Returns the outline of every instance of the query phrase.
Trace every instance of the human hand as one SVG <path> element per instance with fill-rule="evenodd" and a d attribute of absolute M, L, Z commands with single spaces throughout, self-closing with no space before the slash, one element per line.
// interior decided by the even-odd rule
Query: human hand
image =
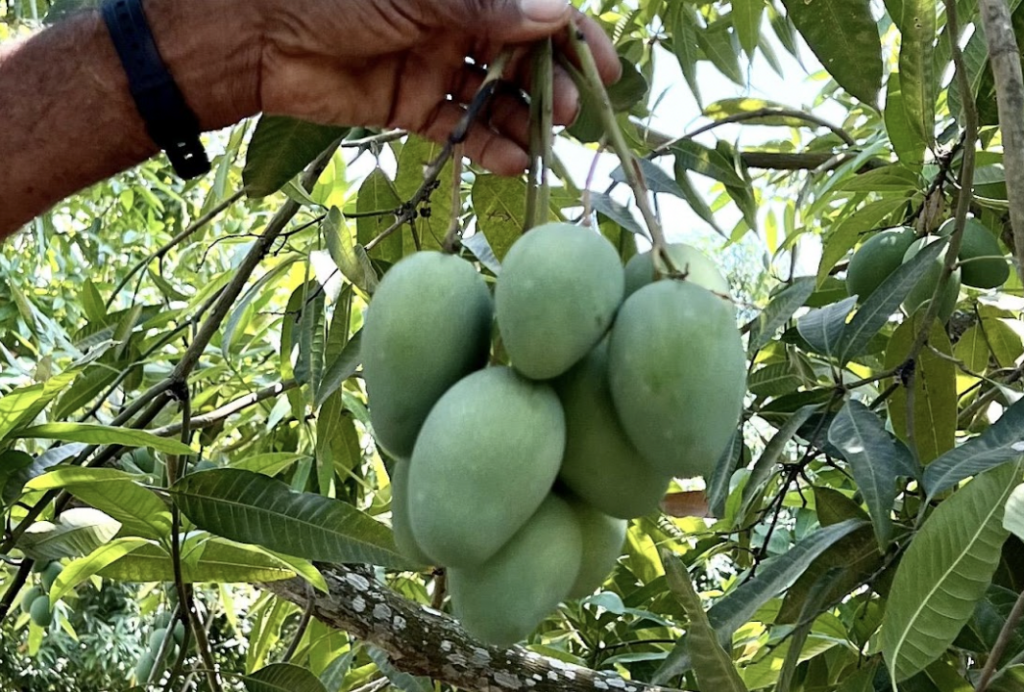
<path fill-rule="evenodd" d="M 573 15 L 586 36 L 605 82 L 617 80 L 621 69 L 613 46 L 597 23 L 574 10 L 563 0 L 266 0 L 266 31 L 260 69 L 259 106 L 265 113 L 287 115 L 321 123 L 406 129 L 436 141 L 444 141 L 459 121 L 486 73 L 485 67 L 508 44 L 523 44 L 553 35 L 560 46 L 564 45 L 563 30 Z M 500 174 L 518 174 L 528 166 L 529 112 L 526 103 L 507 91 L 495 95 L 489 123 L 473 123 L 465 143 L 466 154 L 485 168 Z M 554 116 L 556 124 L 570 124 L 578 110 L 579 93 L 567 73 L 556 64 L 554 80 Z M 529 60 L 518 54 L 504 74 L 518 88 L 526 87 L 529 77 Z"/>

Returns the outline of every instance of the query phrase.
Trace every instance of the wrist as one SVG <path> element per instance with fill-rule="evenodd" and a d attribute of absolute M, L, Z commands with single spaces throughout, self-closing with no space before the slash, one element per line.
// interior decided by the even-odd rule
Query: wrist
<path fill-rule="evenodd" d="M 144 8 L 160 54 L 187 102 L 197 116 L 204 131 L 226 127 L 259 112 L 259 73 L 262 37 L 261 16 L 257 9 L 259 3 L 245 0 L 208 0 L 202 3 L 191 0 L 145 0 Z"/>

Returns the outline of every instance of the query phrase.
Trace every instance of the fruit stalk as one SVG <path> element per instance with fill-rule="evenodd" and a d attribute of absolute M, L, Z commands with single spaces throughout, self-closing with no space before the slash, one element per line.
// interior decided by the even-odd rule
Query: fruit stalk
<path fill-rule="evenodd" d="M 569 39 L 579 59 L 583 72 L 582 78 L 570 69 L 570 74 L 580 80 L 579 87 L 589 91 L 596 97 L 599 113 L 609 142 L 621 162 L 626 180 L 633 192 L 637 204 L 648 228 L 655 251 L 655 256 L 663 260 L 671 267 L 664 253 L 666 243 L 661 226 L 651 206 L 647 188 L 636 158 L 629 147 L 616 118 L 611 102 L 600 75 L 595 59 L 583 33 L 574 21 L 569 27 Z"/>
<path fill-rule="evenodd" d="M 531 95 L 530 151 L 531 163 L 528 179 L 527 207 L 524 232 L 548 222 L 550 191 L 547 173 L 551 165 L 553 142 L 553 49 L 551 40 L 547 39 L 537 43 L 533 50 L 533 87 Z"/>

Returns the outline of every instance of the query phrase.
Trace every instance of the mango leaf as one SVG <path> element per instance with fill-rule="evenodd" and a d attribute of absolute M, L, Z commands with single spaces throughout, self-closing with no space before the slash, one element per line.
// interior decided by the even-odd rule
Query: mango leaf
<path fill-rule="evenodd" d="M 269 476 L 275 476 L 298 462 L 311 459 L 308 455 L 296 453 L 281 452 L 250 455 L 231 460 L 229 467 L 263 474 Z"/>
<path fill-rule="evenodd" d="M 90 554 L 69 563 L 59 575 L 53 584 L 49 593 L 51 604 L 55 604 L 63 596 L 79 584 L 87 580 L 106 566 L 126 555 L 150 543 L 146 539 L 135 537 L 126 537 L 117 539 L 105 545 L 99 547 Z"/>
<path fill-rule="evenodd" d="M 887 0 L 884 4 L 901 33 L 899 64 L 900 99 L 905 113 L 906 121 L 920 139 L 928 146 L 933 140 L 935 124 L 935 88 L 933 48 L 937 31 L 936 4 L 930 0 Z"/>
<path fill-rule="evenodd" d="M 968 478 L 1024 456 L 1024 399 L 1009 407 L 998 421 L 993 424 L 980 435 L 945 453 L 933 461 L 924 472 L 922 482 L 930 500 Z"/>
<path fill-rule="evenodd" d="M 900 76 L 898 72 L 891 74 L 888 79 L 884 119 L 885 127 L 894 150 L 900 162 L 909 168 L 919 170 L 923 164 L 927 143 L 922 135 L 920 127 L 913 126 L 908 120 L 902 90 Z"/>
<path fill-rule="evenodd" d="M 357 225 L 357 240 L 359 244 L 366 246 L 395 223 L 396 213 L 402 203 L 392 182 L 380 168 L 376 168 L 364 181 L 359 190 L 356 206 L 359 216 L 356 221 Z M 389 237 L 381 242 L 369 253 L 371 258 L 385 261 L 393 264 L 403 257 L 403 242 L 401 232 L 393 232 Z"/>
<path fill-rule="evenodd" d="M 30 425 L 52 400 L 58 396 L 79 374 L 79 370 L 73 370 L 51 378 L 44 383 L 13 390 L 0 397 L 0 440 L 8 438 L 13 432 L 26 425 Z"/>
<path fill-rule="evenodd" d="M 686 3 L 670 3 L 668 23 L 671 27 L 672 48 L 691 93 L 699 106 L 702 102 L 696 68 L 699 57 L 699 49 L 698 38 L 703 28 L 699 25 L 695 9 Z"/>
<path fill-rule="evenodd" d="M 355 374 L 361 362 L 361 349 L 362 329 L 350 338 L 342 351 L 334 361 L 328 364 L 320 384 L 315 402 L 316 408 L 320 408 L 327 399 L 341 387 L 344 382 Z"/>
<path fill-rule="evenodd" d="M 16 545 L 28 556 L 38 561 L 50 561 L 68 557 L 80 557 L 89 554 L 112 539 L 121 528 L 121 524 L 104 513 L 91 508 L 73 508 L 62 513 L 56 524 L 48 521 L 38 521 L 28 528 Z"/>
<path fill-rule="evenodd" d="M 755 49 L 758 47 L 762 17 L 764 13 L 765 5 L 764 0 L 731 0 L 732 11 L 731 15 L 734 29 L 738 37 L 741 46 L 749 57 L 753 57 Z"/>
<path fill-rule="evenodd" d="M 816 404 L 812 404 L 801 408 L 792 414 L 769 441 L 751 471 L 743 490 L 741 509 L 739 513 L 739 518 L 745 517 L 758 494 L 776 469 L 776 465 L 785 451 L 787 445 L 791 442 L 798 432 L 821 407 Z"/>
<path fill-rule="evenodd" d="M 414 222 L 416 235 L 403 230 L 403 256 L 418 250 L 437 250 L 441 249 L 450 224 L 452 206 L 453 162 L 448 160 L 437 179 L 437 186 L 430 195 L 428 203 L 422 206 Z M 442 145 L 414 136 L 408 136 L 397 155 L 398 165 L 395 181 L 395 188 L 402 202 L 410 201 L 423 183 L 425 169 L 433 163 L 442 152 Z"/>
<path fill-rule="evenodd" d="M 875 105 L 882 82 L 883 68 L 879 31 L 871 12 L 870 0 L 783 0 L 788 16 L 824 67 L 847 92 L 864 103 Z"/>
<path fill-rule="evenodd" d="M 157 436 L 145 431 L 92 424 L 60 422 L 44 424 L 19 431 L 12 437 L 30 439 L 46 439 L 102 445 L 115 445 L 132 448 L 147 447 L 170 454 L 189 455 L 194 453 L 190 447 L 176 440 Z"/>
<path fill-rule="evenodd" d="M 984 595 L 998 564 L 1008 532 L 1003 526 L 1004 508 L 1011 493 L 1020 482 L 1021 464 L 1013 464 L 996 469 L 978 477 L 938 506 L 917 533 L 898 567 L 890 593 L 881 630 L 881 648 L 892 678 L 898 682 L 918 673 L 943 654 L 972 615 L 976 604 Z"/>
<path fill-rule="evenodd" d="M 906 296 L 928 269 L 944 248 L 946 244 L 936 242 L 926 247 L 908 262 L 902 265 L 881 283 L 871 296 L 867 298 L 845 330 L 839 348 L 839 360 L 843 365 L 862 353 L 869 343 L 897 310 Z"/>
<path fill-rule="evenodd" d="M 719 100 L 705 107 L 702 114 L 714 121 L 721 121 L 733 116 L 753 113 L 759 111 L 782 110 L 795 110 L 780 103 L 757 98 L 742 97 Z M 768 113 L 764 115 L 745 119 L 743 123 L 766 126 L 795 127 L 807 127 L 812 125 L 806 120 L 792 116 Z M 763 9 L 764 4 L 763 0 L 756 0 Z"/>
<path fill-rule="evenodd" d="M 349 128 L 319 125 L 286 117 L 266 115 L 260 118 L 249 144 L 247 158 L 243 173 L 243 181 L 246 193 L 251 198 L 260 198 L 274 193 L 281 189 L 336 140 L 345 135 Z"/>
<path fill-rule="evenodd" d="M 724 20 L 720 20 L 708 25 L 704 30 L 696 32 L 696 38 L 698 45 L 704 54 L 721 73 L 740 86 L 745 86 L 746 82 L 744 74 L 739 63 L 739 51 L 734 43 L 733 35 L 730 31 L 730 23 Z"/>
<path fill-rule="evenodd" d="M 772 363 L 752 373 L 748 379 L 748 390 L 757 396 L 778 397 L 796 391 L 804 381 L 795 373 L 791 363 Z"/>
<path fill-rule="evenodd" d="M 967 330 L 956 343 L 954 350 L 955 357 L 962 362 L 967 369 L 975 373 L 984 373 L 988 366 L 990 354 L 984 331 L 980 325 L 976 324 Z"/>
<path fill-rule="evenodd" d="M 801 277 L 776 295 L 753 324 L 751 330 L 748 350 L 753 352 L 762 348 L 773 339 L 777 330 L 790 320 L 799 308 L 803 307 L 815 288 L 815 280 L 811 277 Z"/>
<path fill-rule="evenodd" d="M 800 318 L 797 322 L 797 329 L 801 336 L 814 348 L 816 352 L 830 357 L 835 355 L 836 349 L 845 329 L 848 316 L 856 306 L 856 297 L 850 297 L 838 303 L 823 308 L 812 310 Z"/>
<path fill-rule="evenodd" d="M 723 183 L 728 186 L 743 187 L 748 184 L 738 173 L 733 161 L 717 150 L 706 147 L 692 140 L 685 140 L 672 146 L 672 151 L 676 157 L 676 167 L 684 170 L 691 171 Z"/>
<path fill-rule="evenodd" d="M 746 688 L 729 653 L 724 649 L 703 608 L 701 601 L 683 563 L 674 555 L 663 549 L 661 556 L 670 590 L 685 611 L 689 620 L 686 638 L 686 645 L 691 657 L 693 668 L 701 689 L 732 692 L 746 692 Z"/>
<path fill-rule="evenodd" d="M 647 235 L 627 207 L 616 201 L 608 195 L 596 192 L 590 192 L 591 206 L 595 212 L 604 215 L 619 226 L 637 235 L 644 236 Z"/>
<path fill-rule="evenodd" d="M 472 201 L 477 214 L 478 227 L 485 237 L 498 260 L 502 260 L 515 241 L 522 235 L 526 220 L 526 184 L 521 178 L 511 178 L 492 175 L 479 175 L 472 188 Z"/>
<path fill-rule="evenodd" d="M 59 468 L 34 479 L 27 485 L 27 489 L 42 491 L 65 489 L 77 498 L 121 523 L 124 531 L 129 534 L 155 539 L 168 537 L 171 527 L 171 514 L 164 502 L 152 491 L 135 482 L 129 474 L 114 469 L 70 467 Z"/>
<path fill-rule="evenodd" d="M 302 667 L 286 663 L 275 663 L 241 678 L 247 692 L 327 692 L 326 686 L 310 671 Z"/>
<path fill-rule="evenodd" d="M 253 583 L 277 581 L 296 577 L 296 571 L 286 562 L 256 547 L 238 544 L 219 538 L 211 538 L 203 541 L 197 551 L 198 557 L 186 555 L 181 564 L 182 577 L 185 583 Z M 148 543 L 97 571 L 103 578 L 136 583 L 159 582 L 167 583 L 173 582 L 175 577 L 171 555 L 160 545 Z"/>
<path fill-rule="evenodd" d="M 892 537 L 892 511 L 895 500 L 897 479 L 897 456 L 909 457 L 904 463 L 912 463 L 908 450 L 890 437 L 879 417 L 858 401 L 850 399 L 832 423 L 828 433 L 828 440 L 841 451 L 849 464 L 858 488 L 863 495 L 873 522 L 875 533 L 880 549 L 884 552 Z"/>
<path fill-rule="evenodd" d="M 954 448 L 957 420 L 956 368 L 951 359 L 952 348 L 943 326 L 937 321 L 932 325 L 927 348 L 918 356 L 915 367 L 913 412 L 914 420 L 914 444 L 919 462 L 927 464 Z M 903 363 L 922 325 L 921 313 L 906 320 L 893 334 L 886 349 L 884 364 L 886 368 L 896 368 Z M 901 385 L 888 400 L 888 410 L 892 426 L 898 437 L 908 443 L 908 409 L 906 388 Z M 936 351 L 947 356 L 942 358 Z"/>
<path fill-rule="evenodd" d="M 711 480 L 708 484 L 707 491 L 707 503 L 713 516 L 722 517 L 725 513 L 725 503 L 729 490 L 729 484 L 733 474 L 740 464 L 744 451 L 744 442 L 741 434 L 738 430 L 731 437 L 729 443 L 718 462 Z"/>
<path fill-rule="evenodd" d="M 199 527 L 234 541 L 260 545 L 275 551 L 311 560 L 342 563 L 365 563 L 401 569 L 411 565 L 398 553 L 390 529 L 345 502 L 307 493 L 294 493 L 287 484 L 262 475 L 235 469 L 218 469 L 189 475 L 174 485 L 170 492 L 182 512 Z"/>

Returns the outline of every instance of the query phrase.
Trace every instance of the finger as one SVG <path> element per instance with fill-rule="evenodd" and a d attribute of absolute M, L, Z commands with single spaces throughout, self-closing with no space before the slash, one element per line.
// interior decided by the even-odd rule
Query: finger
<path fill-rule="evenodd" d="M 529 146 L 529 130 L 530 110 L 520 90 L 505 82 L 500 82 L 495 85 L 495 91 L 486 105 L 477 117 L 480 122 L 489 123 L 491 127 L 525 148 Z M 469 65 L 466 73 L 460 79 L 456 89 L 451 96 L 456 103 L 467 105 L 474 100 L 484 81 L 484 71 Z"/>
<path fill-rule="evenodd" d="M 529 158 L 525 149 L 513 140 L 478 123 L 474 123 L 470 127 L 464 144 L 466 155 L 476 163 L 499 175 L 518 175 L 524 172 L 529 164 Z M 438 105 L 428 120 L 419 127 L 412 128 L 417 133 L 438 143 L 447 142 L 449 136 L 458 126 L 465 113 L 465 109 L 451 101 L 445 101 Z"/>
<path fill-rule="evenodd" d="M 571 17 L 570 4 L 565 0 L 447 0 L 447 2 L 435 2 L 432 6 L 442 26 L 474 26 L 477 34 L 497 43 L 523 43 L 550 36 L 564 27 Z"/>

